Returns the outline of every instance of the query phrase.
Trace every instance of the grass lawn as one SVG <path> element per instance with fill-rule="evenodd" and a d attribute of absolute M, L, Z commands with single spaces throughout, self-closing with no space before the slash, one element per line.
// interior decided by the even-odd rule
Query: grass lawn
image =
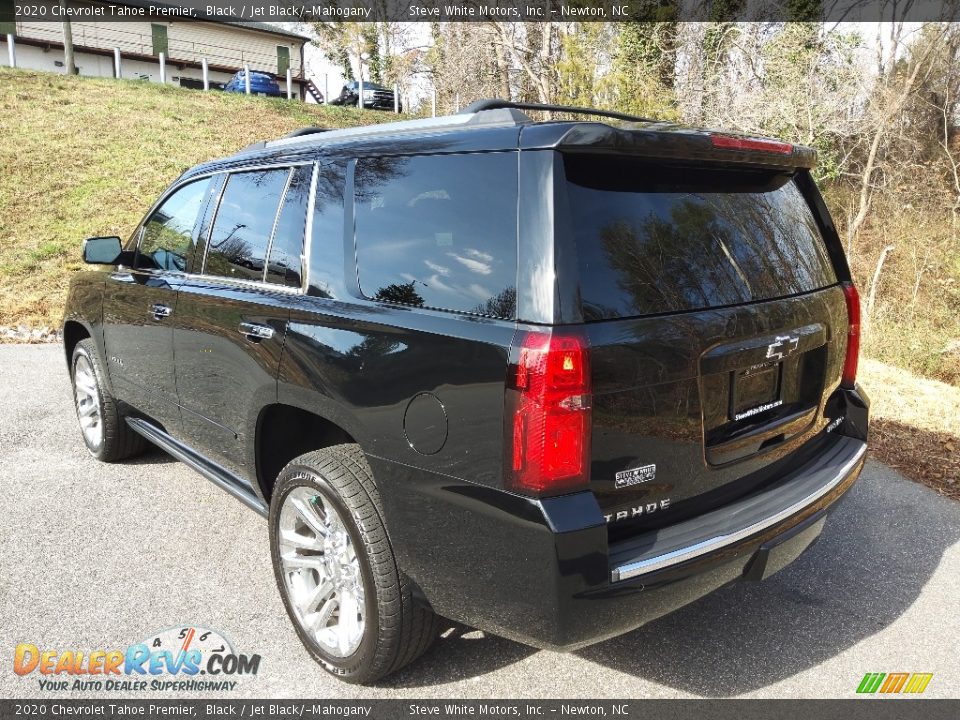
<path fill-rule="evenodd" d="M 185 169 L 199 162 L 230 154 L 256 141 L 276 138 L 303 126 L 346 127 L 398 119 L 390 113 L 305 104 L 297 101 L 191 90 L 139 81 L 100 79 L 0 68 L 0 239 L 0 325 L 58 326 L 71 270 L 78 267 L 81 239 L 95 235 L 119 235 L 125 239 L 160 192 Z"/>

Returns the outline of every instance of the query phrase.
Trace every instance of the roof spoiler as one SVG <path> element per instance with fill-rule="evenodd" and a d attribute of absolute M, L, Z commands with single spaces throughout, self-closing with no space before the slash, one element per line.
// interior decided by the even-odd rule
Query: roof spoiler
<path fill-rule="evenodd" d="M 742 135 L 721 131 L 690 129 L 665 123 L 652 127 L 621 128 L 599 123 L 587 123 L 564 129 L 561 133 L 549 133 L 549 125 L 534 126 L 524 129 L 521 138 L 521 148 L 529 149 L 550 147 L 566 152 L 612 153 L 680 162 L 691 161 L 775 169 L 810 169 L 816 166 L 817 156 L 813 148 L 761 137 Z"/>

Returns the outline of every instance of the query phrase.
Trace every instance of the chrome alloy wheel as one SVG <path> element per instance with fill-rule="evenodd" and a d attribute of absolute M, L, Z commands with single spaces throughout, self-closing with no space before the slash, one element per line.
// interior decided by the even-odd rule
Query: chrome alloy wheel
<path fill-rule="evenodd" d="M 74 367 L 74 388 L 77 413 L 82 432 L 88 446 L 95 449 L 101 446 L 103 439 L 102 411 L 96 379 L 92 365 L 87 355 L 79 354 Z"/>
<path fill-rule="evenodd" d="M 352 539 L 338 510 L 322 494 L 310 488 L 301 486 L 294 489 L 286 496 L 280 510 L 278 542 L 285 588 L 298 623 L 331 656 L 344 658 L 357 651 L 363 638 L 365 625 L 365 592 L 360 562 Z"/>

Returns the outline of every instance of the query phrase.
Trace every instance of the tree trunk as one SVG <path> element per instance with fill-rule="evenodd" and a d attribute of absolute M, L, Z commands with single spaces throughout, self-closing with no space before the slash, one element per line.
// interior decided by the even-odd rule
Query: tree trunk
<path fill-rule="evenodd" d="M 63 21 L 63 38 L 65 58 L 64 60 L 65 66 L 65 72 L 69 75 L 77 75 L 77 70 L 74 57 L 74 53 L 71 23 L 69 19 Z M 66 10 L 66 0 L 60 0 L 61 13 L 63 17 L 67 17 Z"/>
<path fill-rule="evenodd" d="M 887 245 L 882 251 L 879 257 L 871 283 L 864 315 L 861 321 L 861 334 L 865 336 L 867 334 L 875 303 L 876 294 L 881 274 L 882 268 L 888 255 L 895 249 L 895 245 Z"/>
<path fill-rule="evenodd" d="M 507 62 L 502 44 L 493 41 L 492 44 L 494 49 L 497 78 L 499 90 L 499 96 L 506 101 L 511 99 L 510 81 Z"/>
<path fill-rule="evenodd" d="M 927 60 L 935 43 L 931 43 L 931 47 L 917 60 L 902 87 L 896 88 L 891 87 L 887 89 L 891 96 L 885 99 L 889 104 L 880 114 L 871 143 L 866 163 L 860 179 L 860 190 L 857 214 L 848 229 L 848 247 L 855 239 L 868 215 L 872 194 L 872 180 L 877 164 L 878 152 L 882 140 L 890 130 L 894 121 L 909 99 L 919 75 Z M 891 60 L 891 64 L 895 64 L 895 60 Z"/>

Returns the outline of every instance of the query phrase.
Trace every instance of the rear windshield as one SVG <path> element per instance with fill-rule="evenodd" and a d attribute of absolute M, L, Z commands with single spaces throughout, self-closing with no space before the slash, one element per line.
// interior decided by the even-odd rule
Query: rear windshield
<path fill-rule="evenodd" d="M 838 281 L 810 209 L 790 175 L 755 171 L 665 167 L 627 158 L 569 155 L 564 158 L 569 205 L 578 258 L 584 319 L 595 320 L 694 310 L 790 296 L 830 286 Z"/>

